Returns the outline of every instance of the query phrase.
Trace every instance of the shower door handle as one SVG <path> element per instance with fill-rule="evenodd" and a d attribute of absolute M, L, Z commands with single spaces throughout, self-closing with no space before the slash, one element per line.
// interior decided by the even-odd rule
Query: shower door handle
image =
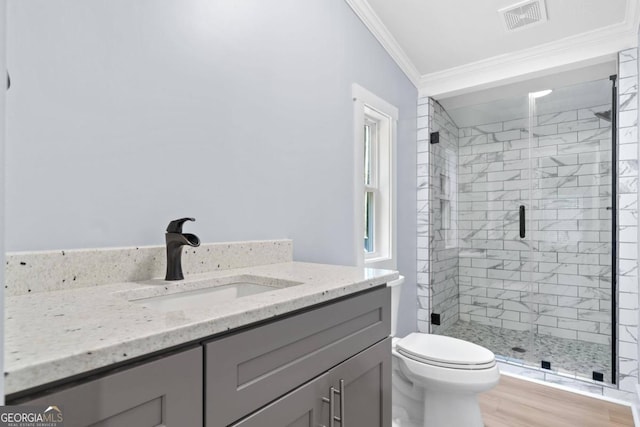
<path fill-rule="evenodd" d="M 524 205 L 520 205 L 519 210 L 519 232 L 520 238 L 525 238 L 525 211 L 525 207 Z"/>

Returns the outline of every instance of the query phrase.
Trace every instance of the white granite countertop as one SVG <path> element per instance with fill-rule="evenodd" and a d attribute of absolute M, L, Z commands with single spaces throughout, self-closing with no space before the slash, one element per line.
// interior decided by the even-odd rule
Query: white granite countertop
<path fill-rule="evenodd" d="M 5 393 L 10 394 L 195 340 L 383 284 L 398 277 L 398 273 L 393 271 L 295 262 L 273 264 L 216 271 L 208 273 L 189 275 L 183 282 L 167 282 L 159 279 L 141 282 L 129 282 L 6 297 L 5 350 Z M 171 311 L 149 308 L 129 300 L 174 292 L 186 287 L 195 289 L 205 285 L 196 283 L 203 280 L 214 281 L 237 275 L 259 276 L 273 279 L 272 285 L 278 286 L 290 281 L 301 284 L 238 298 L 231 303 L 221 303 L 201 308 Z"/>

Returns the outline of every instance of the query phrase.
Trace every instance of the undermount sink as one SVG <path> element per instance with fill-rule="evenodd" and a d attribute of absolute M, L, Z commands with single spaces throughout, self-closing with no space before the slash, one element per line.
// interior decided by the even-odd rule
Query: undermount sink
<path fill-rule="evenodd" d="M 160 295 L 145 296 L 138 293 L 131 298 L 128 298 L 130 302 L 136 303 L 148 308 L 166 311 L 203 308 L 218 304 L 235 300 L 240 298 L 265 292 L 278 290 L 301 284 L 297 282 L 252 276 L 236 276 L 231 277 L 192 282 L 171 284 L 164 287 L 167 292 Z"/>

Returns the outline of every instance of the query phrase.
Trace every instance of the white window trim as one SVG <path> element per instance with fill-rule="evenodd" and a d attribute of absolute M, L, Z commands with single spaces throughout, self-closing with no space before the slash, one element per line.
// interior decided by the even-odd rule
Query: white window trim
<path fill-rule="evenodd" d="M 354 106 L 354 219 L 354 242 L 356 250 L 357 265 L 363 267 L 383 268 L 396 270 L 397 266 L 396 185 L 396 171 L 395 162 L 397 151 L 397 131 L 398 109 L 394 106 L 354 82 L 352 86 L 352 94 Z M 376 113 L 382 118 L 388 119 L 388 129 L 382 129 L 389 137 L 391 156 L 388 167 L 389 175 L 389 202 L 390 208 L 388 214 L 391 218 L 388 222 L 391 229 L 387 231 L 389 252 L 374 258 L 365 257 L 363 246 L 364 225 L 364 167 L 362 159 L 364 158 L 364 128 L 366 115 L 375 115 Z"/>

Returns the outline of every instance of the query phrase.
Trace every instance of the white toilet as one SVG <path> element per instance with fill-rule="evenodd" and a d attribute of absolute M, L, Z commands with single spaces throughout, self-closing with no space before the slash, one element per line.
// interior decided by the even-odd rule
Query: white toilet
<path fill-rule="evenodd" d="M 488 349 L 466 341 L 444 336 L 420 333 L 412 333 L 403 338 L 393 338 L 393 375 L 392 379 L 393 397 L 393 427 L 480 427 L 484 426 L 477 399 L 477 394 L 490 389 L 498 383 L 500 374 L 493 353 Z M 398 280 L 388 283 L 392 293 L 391 318 L 392 337 L 396 332 L 396 318 L 399 307 L 400 290 L 405 278 L 401 276 Z"/>

